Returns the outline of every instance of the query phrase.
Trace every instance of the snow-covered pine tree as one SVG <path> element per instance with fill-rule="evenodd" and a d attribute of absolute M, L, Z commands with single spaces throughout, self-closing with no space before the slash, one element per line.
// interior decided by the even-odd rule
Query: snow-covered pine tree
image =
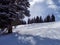
<path fill-rule="evenodd" d="M 2 24 L 0 27 L 0 29 L 1 27 L 5 28 L 7 26 L 8 29 L 8 33 L 12 33 L 12 23 L 13 21 L 17 21 L 18 19 L 23 19 L 25 16 L 28 16 L 28 17 L 30 16 L 29 11 L 28 9 L 30 5 L 28 0 L 0 0 L 0 24 Z M 2 23 L 2 22 L 4 22 Z M 7 25 L 5 26 L 5 25 Z M 4 24 L 3 24 L 4 23 Z"/>
<path fill-rule="evenodd" d="M 18 8 L 17 6 L 19 17 L 20 18 L 24 18 L 26 16 L 30 16 L 28 8 L 30 7 L 30 5 L 28 1 L 29 0 L 16 0 L 17 4 Z"/>

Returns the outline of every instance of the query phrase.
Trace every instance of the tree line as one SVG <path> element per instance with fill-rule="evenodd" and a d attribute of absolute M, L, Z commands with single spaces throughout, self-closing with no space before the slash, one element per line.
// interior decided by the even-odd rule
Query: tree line
<path fill-rule="evenodd" d="M 35 17 L 31 19 L 28 19 L 28 24 L 36 23 L 40 23 L 49 22 L 55 22 L 55 17 L 52 13 L 51 17 L 50 15 L 47 15 L 43 20 L 42 16 L 39 17 L 38 15 L 35 19 Z"/>
<path fill-rule="evenodd" d="M 24 20 L 20 20 L 17 22 L 15 23 L 18 25 L 22 25 L 35 23 L 40 23 L 51 22 L 55 22 L 55 17 L 52 13 L 51 17 L 50 15 L 47 15 L 43 20 L 43 17 L 41 16 L 37 16 L 31 19 L 29 18 L 27 22 Z"/>
<path fill-rule="evenodd" d="M 31 19 L 29 17 L 27 22 L 24 20 L 18 20 L 16 23 L 16 21 L 12 24 L 17 25 L 22 25 L 35 23 L 43 23 L 47 22 L 45 23 L 50 22 L 55 22 L 55 17 L 52 13 L 51 17 L 50 15 L 48 15 L 44 18 L 41 16 L 37 16 Z"/>

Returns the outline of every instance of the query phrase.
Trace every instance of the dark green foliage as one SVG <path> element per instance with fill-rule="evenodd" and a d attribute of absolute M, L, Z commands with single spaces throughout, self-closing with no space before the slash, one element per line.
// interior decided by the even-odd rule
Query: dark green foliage
<path fill-rule="evenodd" d="M 30 19 L 28 19 L 28 24 L 30 24 Z"/>
<path fill-rule="evenodd" d="M 40 18 L 39 23 L 43 23 L 43 20 L 41 15 Z"/>
<path fill-rule="evenodd" d="M 0 28 L 7 27 L 7 26 L 9 22 L 8 23 L 9 19 L 6 15 L 0 15 Z"/>
<path fill-rule="evenodd" d="M 37 16 L 36 19 L 36 23 L 39 23 L 40 19 L 39 21 L 39 16 Z"/>
<path fill-rule="evenodd" d="M 31 23 L 30 21 L 31 24 L 34 23 L 34 19 L 31 19 Z"/>
<path fill-rule="evenodd" d="M 36 23 L 36 18 L 34 16 L 33 21 L 33 23 Z"/>
<path fill-rule="evenodd" d="M 35 19 L 35 17 L 31 19 L 28 19 L 28 24 L 36 23 L 40 23 L 49 22 L 54 22 L 55 21 L 55 17 L 56 16 L 52 15 L 53 16 L 47 15 L 44 20 L 43 20 L 42 16 L 39 17 L 38 15 Z"/>
<path fill-rule="evenodd" d="M 52 13 L 51 20 L 53 23 L 55 21 L 55 17 Z"/>
<path fill-rule="evenodd" d="M 50 15 L 49 15 L 43 20 L 46 22 L 50 22 L 51 20 Z"/>
<path fill-rule="evenodd" d="M 18 10 L 16 11 L 20 11 L 19 14 L 20 14 L 19 17 L 21 18 L 25 18 L 23 17 L 28 16 L 29 18 L 30 14 L 30 11 L 27 9 L 31 6 L 30 5 L 28 0 L 18 0 L 16 1 L 18 5 L 17 4 L 17 8 Z"/>
<path fill-rule="evenodd" d="M 53 14 L 52 16 L 48 15 L 44 20 L 44 22 L 55 22 L 55 16 Z"/>
<path fill-rule="evenodd" d="M 20 20 L 20 25 L 22 25 L 26 24 L 26 21 L 22 20 Z"/>
<path fill-rule="evenodd" d="M 26 16 L 28 16 L 29 18 L 30 14 L 30 13 L 28 9 L 30 5 L 28 0 L 0 0 L 0 28 L 8 28 L 8 33 L 12 33 L 12 26 L 15 25 L 20 24 L 20 19 L 22 19 Z M 22 24 L 26 24 L 26 21 L 22 21 Z M 18 12 L 18 13 L 17 14 L 17 12 Z M 18 22 L 18 23 L 17 24 L 17 22 Z"/>
<path fill-rule="evenodd" d="M 43 20 L 41 16 L 39 17 L 38 15 L 35 19 L 35 17 L 31 19 L 28 19 L 28 24 L 37 23 L 43 23 Z"/>

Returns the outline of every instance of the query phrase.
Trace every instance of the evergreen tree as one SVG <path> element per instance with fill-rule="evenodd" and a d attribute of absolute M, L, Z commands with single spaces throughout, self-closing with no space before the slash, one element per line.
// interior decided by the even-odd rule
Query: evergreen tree
<path fill-rule="evenodd" d="M 31 24 L 34 23 L 34 19 L 32 17 L 31 22 Z"/>
<path fill-rule="evenodd" d="M 16 0 L 18 8 L 17 6 L 17 8 L 19 12 L 18 15 L 19 13 L 19 18 L 25 18 L 23 17 L 28 16 L 29 18 L 30 14 L 30 13 L 28 9 L 30 6 L 29 1 L 27 0 Z"/>
<path fill-rule="evenodd" d="M 7 25 L 7 28 L 8 28 L 8 33 L 12 33 L 12 22 L 17 21 L 17 20 L 22 19 L 24 18 L 24 16 L 28 16 L 29 18 L 30 14 L 29 14 L 29 11 L 28 8 L 29 8 L 30 4 L 29 4 L 28 0 L 0 0 L 0 17 L 2 18 L 0 19 L 0 24 L 3 24 L 0 26 L 0 29 L 1 27 L 5 27 L 4 25 Z M 5 21 L 8 20 L 8 21 Z M 1 15 L 3 15 L 1 16 Z M 2 22 L 4 22 L 2 23 Z M 4 19 L 5 18 L 5 19 Z M 3 23 L 4 23 L 4 24 Z M 8 25 L 7 24 L 8 24 Z M 3 25 L 3 26 L 2 26 Z"/>
<path fill-rule="evenodd" d="M 26 21 L 25 20 L 20 20 L 20 24 L 18 25 L 22 25 L 26 24 Z"/>
<path fill-rule="evenodd" d="M 52 13 L 51 20 L 53 23 L 55 21 L 55 17 Z"/>
<path fill-rule="evenodd" d="M 33 21 L 33 23 L 36 23 L 36 20 L 34 16 Z"/>
<path fill-rule="evenodd" d="M 26 21 L 24 19 L 22 23 L 24 26 L 26 23 Z"/>
<path fill-rule="evenodd" d="M 46 18 L 46 22 L 50 22 L 51 20 L 50 16 L 49 14 Z"/>
<path fill-rule="evenodd" d="M 38 22 L 43 23 L 43 20 L 41 16 L 40 17 L 40 21 Z"/>
<path fill-rule="evenodd" d="M 47 22 L 47 20 L 48 19 L 44 18 L 44 22 Z"/>
<path fill-rule="evenodd" d="M 37 16 L 36 19 L 36 23 L 39 23 L 39 16 Z"/>
<path fill-rule="evenodd" d="M 30 18 L 29 20 L 28 18 L 28 24 L 32 23 L 31 22 Z"/>

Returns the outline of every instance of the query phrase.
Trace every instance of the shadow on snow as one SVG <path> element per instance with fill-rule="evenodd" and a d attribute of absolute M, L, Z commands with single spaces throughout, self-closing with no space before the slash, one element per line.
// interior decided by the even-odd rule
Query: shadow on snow
<path fill-rule="evenodd" d="M 43 38 L 39 36 L 28 35 L 24 35 L 16 33 L 12 33 L 14 34 L 11 34 L 3 36 L 0 37 L 0 45 L 60 45 L 60 40 L 55 39 Z"/>

